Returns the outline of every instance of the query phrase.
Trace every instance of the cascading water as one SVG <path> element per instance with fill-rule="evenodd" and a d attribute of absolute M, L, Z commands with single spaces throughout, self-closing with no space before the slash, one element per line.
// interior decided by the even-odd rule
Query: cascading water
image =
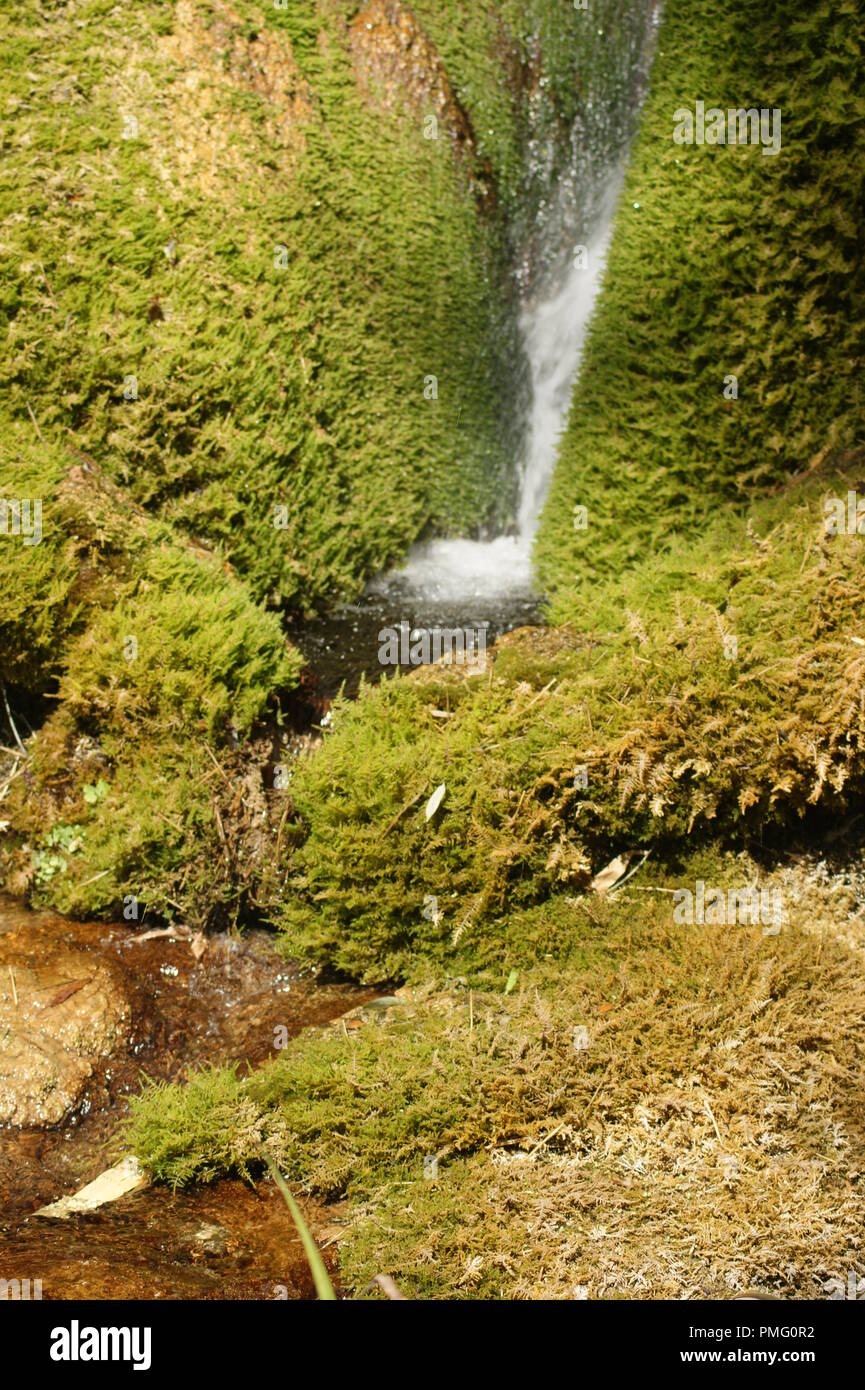
<path fill-rule="evenodd" d="M 440 630 L 485 631 L 487 644 L 516 627 L 541 621 L 541 597 L 534 587 L 531 562 L 532 544 L 547 493 L 579 366 L 586 332 L 601 281 L 618 196 L 622 186 L 626 150 L 645 89 L 649 63 L 661 6 L 649 4 L 644 11 L 645 27 L 632 25 L 613 56 L 617 67 L 587 98 L 582 119 L 572 131 L 570 163 L 556 174 L 540 133 L 528 142 L 532 176 L 548 189 L 526 234 L 531 247 L 515 278 L 524 292 L 520 326 L 531 379 L 531 398 L 517 514 L 512 532 L 482 541 L 463 538 L 435 539 L 415 545 L 403 565 L 373 580 L 357 603 L 347 604 L 293 634 L 317 680 L 317 696 L 330 697 L 344 683 L 347 693 L 354 694 L 362 671 L 373 681 L 383 673 L 379 658 L 381 631 L 406 625 L 420 633 Z"/>
<path fill-rule="evenodd" d="M 531 372 L 532 402 L 516 532 L 485 541 L 438 539 L 414 547 L 403 566 L 373 582 L 369 592 L 392 593 L 417 607 L 438 604 L 438 624 L 453 617 L 454 605 L 487 600 L 498 615 L 503 600 L 520 596 L 534 608 L 536 601 L 532 585 L 531 562 L 532 543 L 553 470 L 559 437 L 564 427 L 588 323 L 601 279 L 622 173 L 619 168 L 611 174 L 595 200 L 592 233 L 553 292 L 523 305 L 521 328 Z"/>
<path fill-rule="evenodd" d="M 513 533 L 482 541 L 462 538 L 437 539 L 414 546 L 404 565 L 372 581 L 359 603 L 342 606 L 323 623 L 308 627 L 299 641 L 311 666 L 318 674 L 323 694 L 332 692 L 344 680 L 351 691 L 363 669 L 373 678 L 378 674 L 378 631 L 408 621 L 416 629 L 486 629 L 488 642 L 512 628 L 539 620 L 539 598 L 532 584 L 531 547 L 553 469 L 559 438 L 564 427 L 587 327 L 601 280 L 623 170 L 617 166 L 600 185 L 585 220 L 584 239 L 551 289 L 523 302 L 521 329 L 531 373 L 532 398 L 516 528 Z"/>

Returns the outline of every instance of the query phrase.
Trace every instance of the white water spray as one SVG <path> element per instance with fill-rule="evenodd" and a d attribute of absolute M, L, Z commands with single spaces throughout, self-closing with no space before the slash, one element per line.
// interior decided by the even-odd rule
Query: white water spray
<path fill-rule="evenodd" d="M 516 535 L 498 537 L 492 540 L 438 539 L 413 547 L 404 566 L 377 581 L 372 587 L 380 591 L 396 581 L 404 594 L 447 605 L 532 592 L 531 546 L 553 471 L 559 439 L 565 424 L 573 385 L 577 375 L 587 327 L 601 280 L 615 207 L 623 176 L 618 168 L 608 178 L 595 201 L 591 235 L 584 244 L 587 254 L 572 263 L 565 279 L 554 294 L 525 306 L 520 321 L 531 371 L 532 403 Z"/>

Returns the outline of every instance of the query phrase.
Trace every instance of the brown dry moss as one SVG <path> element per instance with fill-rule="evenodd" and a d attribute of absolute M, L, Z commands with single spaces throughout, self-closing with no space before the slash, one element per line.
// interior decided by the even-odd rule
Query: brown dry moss
<path fill-rule="evenodd" d="M 278 1060 L 244 1080 L 225 1072 L 201 1074 L 184 1087 L 151 1088 L 133 1103 L 132 1145 L 157 1177 L 177 1183 L 229 1170 L 256 1171 L 256 1144 L 266 1141 L 292 1180 L 312 1192 L 355 1200 L 343 1253 L 344 1276 L 357 1289 L 386 1269 L 409 1296 L 572 1297 L 580 1285 L 592 1296 L 722 1296 L 752 1284 L 813 1297 L 824 1281 L 862 1263 L 858 1248 L 863 1216 L 859 1021 L 864 1005 L 861 865 L 852 889 L 795 866 L 765 878 L 748 858 L 702 856 L 681 864 L 675 878 L 637 878 L 612 896 L 593 898 L 590 915 L 565 897 L 499 924 L 504 958 L 516 942 L 514 976 L 501 961 L 470 989 L 465 981 L 400 991 L 400 1002 L 295 1040 Z M 783 892 L 786 919 L 778 936 L 746 926 L 707 927 L 675 925 L 670 890 L 699 878 L 724 887 L 755 881 Z M 423 1177 L 427 1157 L 438 1158 L 438 1180 Z M 573 1045 L 576 1027 L 586 1028 L 587 1048 Z M 535 960 L 526 965 L 528 937 L 534 937 Z"/>

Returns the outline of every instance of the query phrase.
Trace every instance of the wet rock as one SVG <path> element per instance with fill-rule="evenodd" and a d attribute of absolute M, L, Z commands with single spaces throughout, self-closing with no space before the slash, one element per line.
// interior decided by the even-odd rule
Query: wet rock
<path fill-rule="evenodd" d="M 201 1255 L 216 1257 L 224 1257 L 227 1252 L 230 1238 L 230 1234 L 224 1227 L 211 1223 L 205 1223 L 193 1234 L 192 1241 L 195 1252 Z"/>
<path fill-rule="evenodd" d="M 497 204 L 491 161 L 487 158 L 478 161 L 476 138 L 467 112 L 460 103 L 449 80 L 443 59 L 414 14 L 396 0 L 369 0 L 350 21 L 349 44 L 359 88 L 365 99 L 391 112 L 402 108 L 427 121 L 433 119 L 451 141 L 454 149 L 469 156 L 470 183 L 481 208 L 490 212 Z"/>
<path fill-rule="evenodd" d="M 45 1126 L 60 1122 L 80 1099 L 97 1060 L 108 1056 L 127 1036 L 130 1010 L 115 971 L 90 955 L 61 946 L 43 962 L 23 953 L 14 935 L 0 937 L 0 1125 Z"/>

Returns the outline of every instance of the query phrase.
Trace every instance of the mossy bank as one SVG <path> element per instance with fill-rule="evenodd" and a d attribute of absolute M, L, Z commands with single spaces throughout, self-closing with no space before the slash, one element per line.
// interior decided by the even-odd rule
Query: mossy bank
<path fill-rule="evenodd" d="M 155 913 L 221 922 L 271 899 L 281 801 L 271 825 L 264 777 L 302 662 L 279 640 L 277 622 L 352 596 L 423 533 L 476 533 L 506 525 L 515 504 L 527 375 L 517 325 L 516 258 L 558 173 L 576 160 L 571 131 L 582 120 L 581 160 L 602 159 L 622 146 L 632 123 L 632 92 L 650 7 L 605 0 L 597 15 L 610 23 L 610 45 L 551 0 L 520 6 L 350 4 L 145 3 L 124 11 L 101 0 L 47 10 L 13 3 L 2 14 L 4 120 L 0 212 L 5 342 L 0 413 L 0 494 L 40 502 L 41 542 L 0 536 L 0 671 L 23 732 L 36 728 L 26 766 L 3 769 L 6 876 L 65 910 L 114 913 L 128 897 Z M 65 502 L 70 487 L 99 496 L 82 530 Z M 215 877 L 188 867 L 216 859 Z"/>
<path fill-rule="evenodd" d="M 177 1183 L 257 1170 L 265 1143 L 297 1184 L 354 1202 L 342 1263 L 353 1288 L 386 1269 L 414 1295 L 719 1295 L 753 1283 L 810 1296 L 847 1267 L 863 1224 L 856 1020 L 862 1013 L 861 871 L 834 879 L 807 857 L 768 869 L 759 845 L 808 826 L 814 814 L 858 816 L 863 790 L 865 540 L 856 529 L 827 524 L 865 474 L 861 415 L 863 108 L 856 84 L 865 40 L 857 6 L 819 3 L 792 17 L 780 2 L 669 0 L 596 314 L 536 549 L 553 626 L 504 639 L 482 669 L 433 667 L 335 703 L 322 745 L 265 808 L 267 863 L 256 898 L 293 954 L 372 980 L 408 980 L 381 1018 L 304 1037 L 259 1072 L 203 1073 L 184 1087 L 148 1088 L 134 1106 L 129 1141 L 157 1178 Z M 256 267 L 279 219 L 250 212 L 247 261 L 233 249 L 219 287 L 184 261 L 184 223 L 174 218 L 142 244 L 183 305 L 231 290 L 246 306 L 219 352 L 260 348 L 230 373 L 248 409 L 222 413 L 195 377 L 196 448 L 176 399 L 156 392 L 127 420 L 120 402 L 92 406 L 86 452 L 105 442 L 105 470 L 178 550 L 156 611 L 174 613 L 173 585 L 191 563 L 180 541 L 206 545 L 207 586 L 253 605 L 258 653 L 276 661 L 269 612 L 356 587 L 423 530 L 508 514 L 514 488 L 506 465 L 515 416 L 500 404 L 520 360 L 497 327 L 514 227 L 526 236 L 533 211 L 515 206 L 525 167 L 534 190 L 545 178 L 525 157 L 523 113 L 536 92 L 531 44 L 510 6 L 415 11 L 449 76 L 433 83 L 450 146 L 426 149 L 416 115 L 396 116 L 404 77 L 387 25 L 421 43 L 412 21 L 391 5 L 267 21 L 292 47 L 291 192 L 269 175 L 254 187 L 257 209 L 271 186 L 305 228 L 289 273 L 305 277 L 289 315 L 294 355 L 278 380 L 298 413 L 267 414 L 274 387 L 260 375 L 275 328 L 276 281 Z M 473 394 L 473 446 L 453 454 L 444 410 L 435 435 L 420 412 L 448 401 L 447 372 L 425 364 L 431 328 L 452 332 L 464 346 L 499 338 Z M 696 102 L 782 111 L 782 147 L 675 145 L 675 112 Z M 702 882 L 739 892 L 764 882 L 786 895 L 780 927 L 677 919 L 671 895 Z M 442 296 L 422 327 L 393 307 L 417 303 L 419 262 L 376 279 L 370 246 L 427 253 Z M 251 720 L 268 693 L 257 679 L 241 687 L 226 643 L 225 679 L 187 694 L 191 719 L 241 706 Z M 301 489 L 295 571 L 267 528 L 275 469 Z M 566 81 L 539 121 L 551 142 L 547 178 L 568 163 L 553 133 L 581 117 Z M 528 15 L 563 75 L 574 71 L 568 24 L 543 5 Z M 40 632 L 113 623 L 103 604 L 66 620 L 70 556 Z M 337 103 L 379 181 L 368 187 L 355 154 L 342 157 L 338 199 L 326 153 L 348 140 Z M 254 38 L 230 21 L 219 52 L 239 83 Z M 173 318 L 118 327 L 127 357 Z M 394 491 L 378 456 L 384 439 L 410 471 Z M 61 427 L 55 398 L 30 403 L 44 433 Z M 383 374 L 358 393 L 358 346 Z M 214 786 L 225 772 L 226 744 L 204 751 Z M 107 665 L 93 657 L 81 666 L 103 700 Z M 603 891 L 597 872 L 616 857 L 621 886 Z M 237 478 L 246 479 L 252 501 L 233 525 Z M 81 698 L 64 665 L 60 713 Z M 292 454 L 281 431 L 298 427 L 310 448 Z M 319 494 L 319 463 L 332 464 L 335 492 Z M 245 88 L 237 109 L 252 122 L 258 98 Z M 41 278 L 33 277 L 44 317 L 55 314 Z M 437 402 L 422 395 L 426 371 L 440 378 Z M 359 302 L 372 344 L 352 336 Z M 413 180 L 428 190 L 416 224 Z M 281 680 L 291 684 L 293 656 L 282 651 Z M 444 782 L 444 800 L 428 815 L 428 795 Z M 345 351 L 338 384 L 324 369 Z M 131 703 L 124 684 L 111 728 Z M 19 438 L 35 426 L 18 408 Z M 140 710 L 157 708 L 143 681 Z M 460 461 L 437 475 L 433 457 Z M 359 453 L 329 451 L 351 437 Z"/>
<path fill-rule="evenodd" d="M 864 39 L 855 8 L 818 5 L 791 21 L 781 5 L 669 2 L 601 295 L 536 552 L 558 627 L 505 638 L 482 669 L 440 667 L 393 679 L 335 706 L 323 749 L 297 769 L 287 801 L 283 898 L 275 911 L 290 950 L 376 980 L 392 974 L 415 982 L 374 1022 L 305 1039 L 256 1075 L 206 1074 L 184 1089 L 150 1090 L 134 1105 L 132 1143 L 157 1176 L 176 1183 L 255 1168 L 264 1141 L 301 1186 L 354 1201 L 342 1266 L 355 1289 L 384 1269 L 416 1296 L 724 1296 L 750 1284 L 813 1297 L 849 1262 L 861 1223 L 860 1138 L 851 1089 L 858 1043 L 845 1023 L 861 1012 L 861 877 L 828 883 L 825 868 L 792 864 L 769 877 L 747 850 L 805 823 L 808 812 L 854 813 L 863 793 L 863 543 L 855 527 L 833 525 L 838 502 L 862 484 L 862 263 L 854 238 L 861 211 L 863 114 L 853 77 Z M 697 101 L 782 108 L 785 137 L 776 162 L 755 147 L 677 147 L 672 140 L 675 110 Z M 701 882 L 724 886 L 778 884 L 786 906 L 779 926 L 681 924 L 672 895 Z M 610 895 L 591 880 L 613 855 L 641 872 Z M 441 782 L 446 794 L 433 818 L 424 807 Z"/>
<path fill-rule="evenodd" d="M 732 1 L 725 6 L 668 4 L 602 288 L 536 549 L 558 628 L 504 641 L 483 674 L 440 669 L 388 681 L 336 711 L 320 756 L 299 768 L 291 792 L 296 815 L 286 891 L 278 910 L 293 949 L 323 955 L 366 974 L 404 972 L 418 953 L 447 959 L 455 934 L 484 950 L 503 910 L 541 900 L 563 882 L 580 886 L 618 849 L 673 847 L 692 835 L 759 836 L 768 822 L 794 824 L 810 806 L 839 811 L 862 793 L 863 538 L 832 524 L 828 501 L 845 498 L 863 476 L 861 389 L 865 300 L 862 260 L 852 236 L 862 204 L 863 115 L 849 58 L 865 41 L 854 11 L 818 5 L 794 24 L 789 44 L 784 7 Z M 783 147 L 772 157 L 759 145 L 678 145 L 674 113 L 701 98 L 733 108 L 759 100 L 782 110 Z M 422 795 L 445 782 L 443 813 L 428 823 Z M 728 375 L 738 377 L 738 396 L 724 395 Z"/>

